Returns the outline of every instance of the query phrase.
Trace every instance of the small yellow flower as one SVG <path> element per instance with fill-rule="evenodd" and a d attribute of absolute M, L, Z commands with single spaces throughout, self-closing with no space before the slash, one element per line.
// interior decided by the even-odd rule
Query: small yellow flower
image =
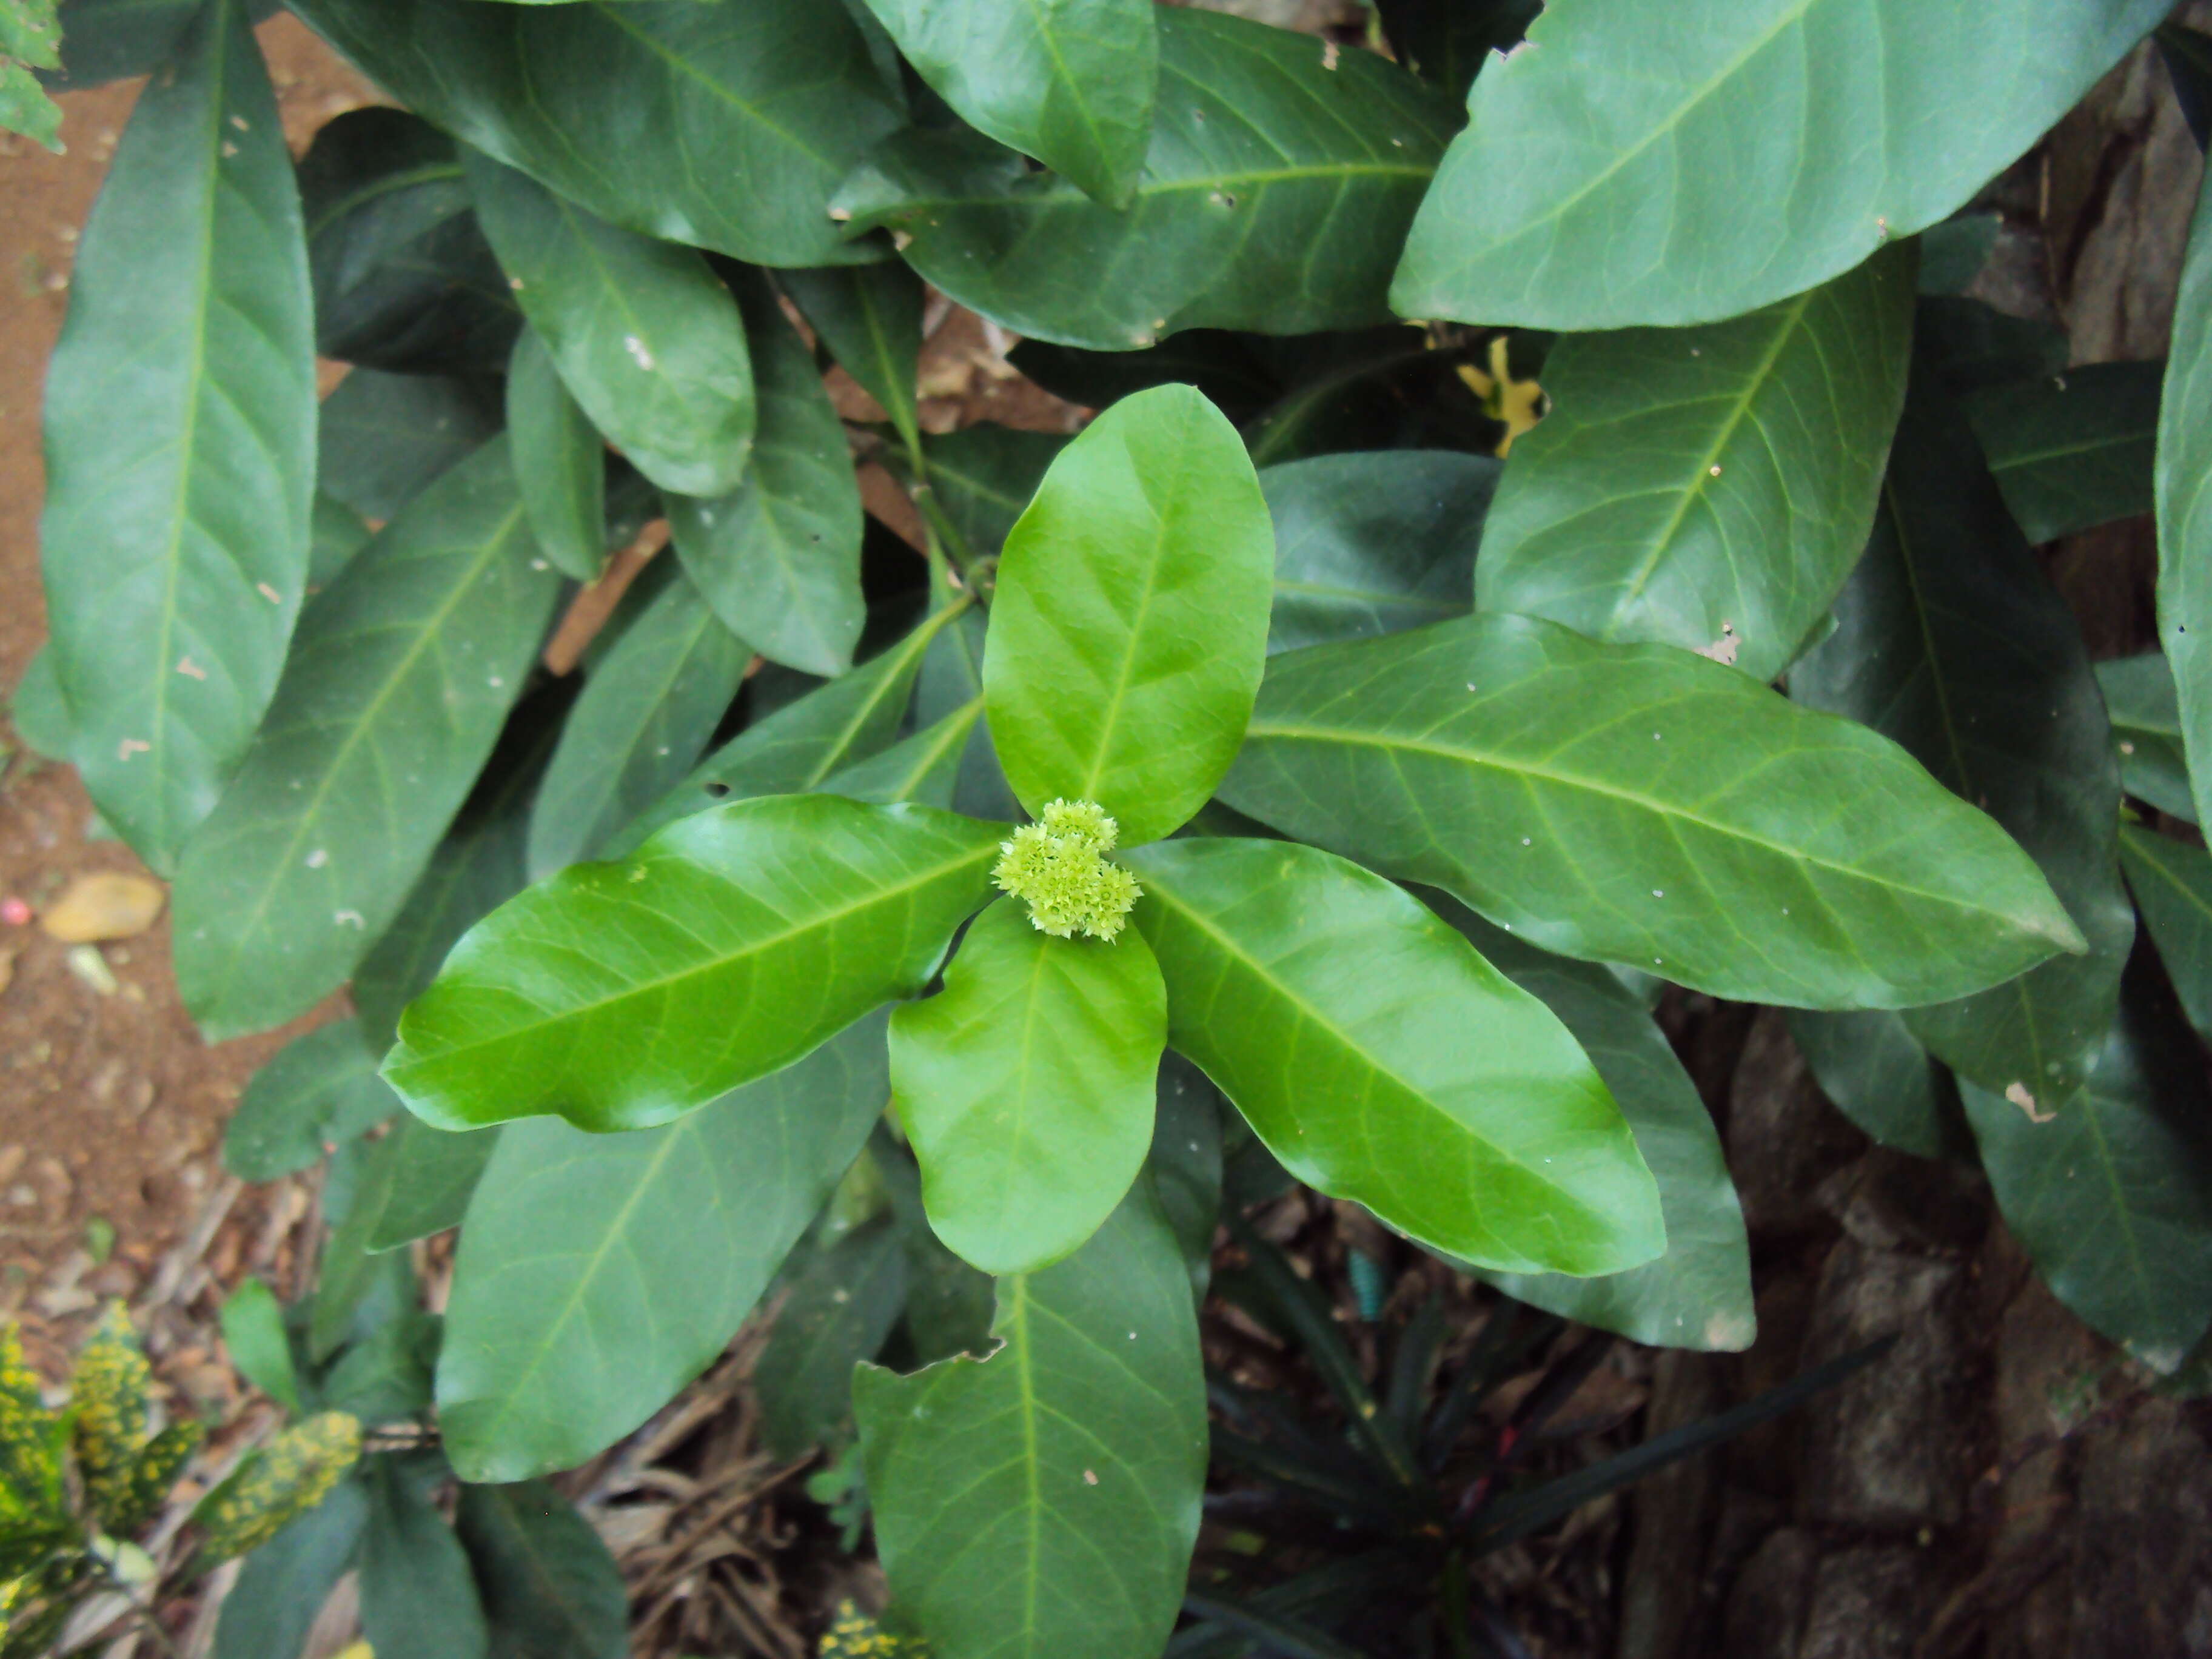
<path fill-rule="evenodd" d="M 1500 459 L 1507 456 L 1515 440 L 1538 422 L 1545 410 L 1545 398 L 1538 381 L 1514 380 L 1510 368 L 1508 337 L 1502 333 L 1492 338 L 1488 349 L 1489 373 L 1466 363 L 1458 368 L 1459 376 L 1483 403 L 1486 413 L 1507 428 L 1494 452 Z"/>
<path fill-rule="evenodd" d="M 1054 937 L 1068 938 L 1079 931 L 1106 941 L 1116 937 L 1142 890 L 1129 872 L 1105 860 L 1119 836 L 1117 822 L 1093 801 L 1056 799 L 1045 805 L 1038 822 L 1021 826 L 1002 846 L 993 878 L 1000 889 L 1026 902 L 1033 927 Z"/>

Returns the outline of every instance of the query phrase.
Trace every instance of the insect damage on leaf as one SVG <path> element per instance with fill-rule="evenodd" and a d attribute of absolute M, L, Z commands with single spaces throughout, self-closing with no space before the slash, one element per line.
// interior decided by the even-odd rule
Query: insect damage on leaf
<path fill-rule="evenodd" d="M 1067 939 L 1079 931 L 1106 941 L 1116 937 L 1142 890 L 1129 872 L 1105 860 L 1119 836 L 1117 822 L 1094 802 L 1054 799 L 1044 805 L 1040 821 L 1018 828 L 1004 843 L 992 877 L 1000 889 L 1026 902 L 1033 926 L 1049 935 Z"/>

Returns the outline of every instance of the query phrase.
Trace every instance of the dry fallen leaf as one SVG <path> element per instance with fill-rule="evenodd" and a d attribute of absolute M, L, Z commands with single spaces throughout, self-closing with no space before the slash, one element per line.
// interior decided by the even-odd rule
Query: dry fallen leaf
<path fill-rule="evenodd" d="M 41 927 L 49 936 L 68 944 L 86 944 L 134 937 L 145 932 L 159 916 L 167 897 L 160 883 L 142 876 L 101 872 L 76 877 L 40 917 Z"/>
<path fill-rule="evenodd" d="M 64 965 L 72 975 L 99 994 L 113 996 L 119 988 L 118 983 L 106 961 L 94 945 L 79 945 L 71 947 L 64 955 Z"/>

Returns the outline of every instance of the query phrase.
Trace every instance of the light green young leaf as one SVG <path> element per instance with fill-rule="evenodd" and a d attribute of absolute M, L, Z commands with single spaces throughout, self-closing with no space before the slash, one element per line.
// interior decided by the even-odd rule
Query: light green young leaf
<path fill-rule="evenodd" d="M 58 137 L 62 112 L 32 72 L 34 69 L 51 70 L 59 68 L 61 31 L 57 21 L 55 0 L 15 0 L 0 13 L 0 128 L 31 137 L 52 152 L 61 153 L 63 148 Z"/>
<path fill-rule="evenodd" d="M 1326 1194 L 1357 1200 L 1416 1241 L 1482 1265 L 1516 1272 L 1617 1273 L 1655 1259 L 1665 1243 L 1658 1194 L 1626 1121 L 1573 1036 L 1537 999 L 1511 984 L 1450 927 L 1390 883 L 1322 851 L 1290 842 L 1192 838 L 1144 848 L 1128 859 L 1146 890 L 1133 918 L 1156 953 L 1169 990 L 1169 1042 L 1206 1071 L 1291 1173 Z"/>
<path fill-rule="evenodd" d="M 2123 789 L 2160 811 L 2194 824 L 2197 816 L 2185 757 L 2177 687 L 2164 653 L 2153 651 L 2094 665 L 2118 750 Z"/>
<path fill-rule="evenodd" d="M 895 261 L 875 264 L 780 270 L 774 274 L 776 284 L 793 300 L 839 366 L 881 405 L 910 452 L 921 443 L 917 410 L 917 365 L 922 341 L 923 285 L 909 269 Z"/>
<path fill-rule="evenodd" d="M 367 1045 L 358 1020 L 346 1018 L 295 1037 L 251 1079 L 226 1129 L 222 1158 L 226 1170 L 250 1182 L 269 1182 L 310 1167 L 323 1159 L 327 1147 L 353 1139 L 399 1111 L 401 1103 L 377 1073 L 378 1055 Z"/>
<path fill-rule="evenodd" d="M 1118 821 L 1123 847 L 1143 845 L 1179 827 L 1206 801 L 1236 754 L 1261 677 L 1274 541 L 1265 501 L 1237 432 L 1200 392 L 1172 385 L 1144 392 L 1116 404 L 1060 453 L 1007 540 L 999 569 L 983 665 L 988 714 L 999 757 L 1022 805 L 1034 815 L 1054 798 L 1095 801 Z"/>
<path fill-rule="evenodd" d="M 1738 672 L 1672 647 L 1599 645 L 1548 622 L 1483 613 L 1413 632 L 1272 658 L 1246 744 L 1220 793 L 1231 807 L 1399 878 L 1435 884 L 1540 947 L 1587 959 L 1623 962 L 1718 995 L 1799 1006 L 1905 1006 L 1994 984 L 2081 941 L 2033 863 L 1990 820 L 1955 799 L 1895 744 L 1847 721 L 1808 714 Z"/>
<path fill-rule="evenodd" d="M 314 446 L 314 380 L 311 305 L 299 202 L 274 99 L 241 0 L 211 0 L 179 45 L 172 70 L 141 95 L 111 164 L 73 265 L 69 310 L 46 381 L 44 421 L 46 490 L 40 536 L 52 660 L 70 713 L 73 759 L 101 816 L 159 872 L 168 874 L 246 751 L 275 691 L 307 584 Z"/>
<path fill-rule="evenodd" d="M 1899 0 L 1698 0 L 1625 12 L 1602 0 L 1551 0 L 1520 48 L 1477 77 L 1469 96 L 1470 124 L 1455 141 L 1417 221 L 1391 295 L 1401 315 L 1577 330 L 1701 323 L 1745 313 L 1838 276 L 1882 246 L 1944 219 L 2039 137 L 2165 15 L 2165 0 L 1998 0 L 1967 9 Z"/>
<path fill-rule="evenodd" d="M 1965 407 L 2008 508 L 2030 542 L 2040 544 L 2154 508 L 2154 459 L 2164 363 L 2132 362 L 2082 365 L 2056 374 L 1986 388 L 1966 398 Z"/>
<path fill-rule="evenodd" d="M 2174 314 L 2171 350 L 2160 402 L 2154 474 L 2159 556 L 2157 604 L 2160 640 L 2174 678 L 2197 823 L 2212 822 L 2212 175 L 2208 175 L 2192 218 Z"/>
<path fill-rule="evenodd" d="M 1484 534 L 1476 595 L 1482 609 L 1547 617 L 1602 641 L 1654 641 L 1698 651 L 1766 682 L 1789 664 L 1863 550 L 1905 386 L 1914 299 L 1914 251 L 1905 244 L 1829 283 L 1748 315 L 1695 329 L 1638 329 L 1564 337 L 1546 359 L 1541 380 L 1553 409 L 1516 442 Z"/>
<path fill-rule="evenodd" d="M 507 379 L 506 412 L 519 488 L 532 528 L 542 550 L 557 569 L 581 582 L 596 580 L 605 562 L 605 447 L 596 428 L 562 382 L 544 340 L 534 330 L 525 328 L 516 340 Z"/>

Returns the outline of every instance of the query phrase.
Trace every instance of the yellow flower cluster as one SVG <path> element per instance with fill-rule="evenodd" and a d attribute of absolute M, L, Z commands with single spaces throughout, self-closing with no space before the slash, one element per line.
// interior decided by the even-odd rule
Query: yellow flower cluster
<path fill-rule="evenodd" d="M 15 1518 L 45 1513 L 51 1508 L 55 1484 L 56 1419 L 43 1405 L 39 1378 L 25 1360 L 19 1328 L 12 1323 L 0 1328 L 0 1516 Z"/>
<path fill-rule="evenodd" d="M 358 1459 L 362 1447 L 360 1419 L 344 1412 L 325 1412 L 295 1425 L 276 1435 L 259 1454 L 207 1496 L 193 1516 L 204 1533 L 203 1557 L 210 1564 L 248 1553 L 266 1542 L 292 1520 L 319 1504 Z"/>
<path fill-rule="evenodd" d="M 817 1659 L 927 1659 L 929 1649 L 920 1638 L 891 1633 L 859 1611 L 855 1603 L 849 1600 L 840 1602 L 834 1618 L 817 1650 Z"/>
<path fill-rule="evenodd" d="M 87 1493 L 95 1514 L 106 1518 L 126 1506 L 132 1471 L 148 1439 L 148 1395 L 152 1376 L 122 1304 L 109 1305 L 79 1357 L 70 1384 L 76 1449 Z"/>
<path fill-rule="evenodd" d="M 1026 902 L 1033 926 L 1048 934 L 1066 939 L 1079 932 L 1108 941 L 1120 932 L 1141 889 L 1129 872 L 1106 860 L 1119 836 L 1116 821 L 1094 802 L 1056 799 L 1045 805 L 1038 822 L 1021 826 L 1002 846 L 993 878 L 1000 889 Z"/>

